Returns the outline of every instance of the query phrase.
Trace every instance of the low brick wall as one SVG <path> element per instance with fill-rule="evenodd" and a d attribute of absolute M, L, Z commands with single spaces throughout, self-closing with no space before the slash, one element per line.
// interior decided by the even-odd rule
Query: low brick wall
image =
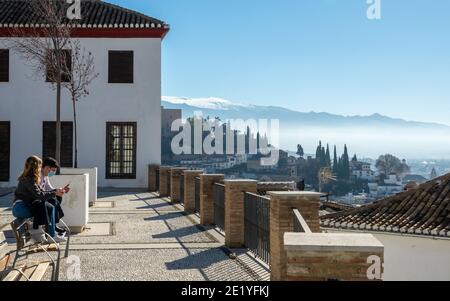
<path fill-rule="evenodd" d="M 319 217 L 320 193 L 314 192 L 299 191 L 295 192 L 268 192 L 271 199 L 270 204 L 270 256 L 271 280 L 277 281 L 284 280 L 286 273 L 286 253 L 284 247 L 284 236 L 285 232 L 294 232 L 293 209 L 298 209 L 312 232 L 317 233 L 321 232 L 320 228 Z"/>
<path fill-rule="evenodd" d="M 281 280 L 304 281 L 327 281 L 331 280 L 348 281 L 358 281 L 381 280 L 381 276 L 383 272 L 384 248 L 382 244 L 371 234 L 355 234 L 313 233 L 309 234 L 303 233 L 286 233 L 284 237 L 284 244 L 287 258 L 286 265 L 286 276 Z"/>

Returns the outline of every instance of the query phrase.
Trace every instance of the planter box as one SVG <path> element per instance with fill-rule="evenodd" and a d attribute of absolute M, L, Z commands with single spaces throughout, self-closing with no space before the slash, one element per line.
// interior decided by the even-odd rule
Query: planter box
<path fill-rule="evenodd" d="M 96 167 L 94 168 L 61 168 L 60 170 L 60 174 L 63 175 L 76 175 L 89 174 L 89 206 L 93 207 L 97 199 L 97 169 Z"/>
<path fill-rule="evenodd" d="M 70 183 L 70 192 L 63 197 L 62 207 L 64 211 L 65 217 L 63 218 L 65 222 L 70 228 L 72 232 L 77 233 L 82 232 L 88 223 L 89 211 L 89 174 L 85 174 L 81 175 L 58 175 L 51 178 L 51 184 L 55 187 L 63 187 Z"/>

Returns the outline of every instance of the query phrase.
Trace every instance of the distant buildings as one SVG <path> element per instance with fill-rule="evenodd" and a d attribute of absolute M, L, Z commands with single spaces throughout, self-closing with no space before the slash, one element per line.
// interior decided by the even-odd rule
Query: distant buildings
<path fill-rule="evenodd" d="M 351 161 L 350 164 L 351 174 L 357 179 L 361 179 L 371 181 L 375 180 L 375 173 L 371 168 L 371 163 L 364 162 L 358 161 Z"/>
<path fill-rule="evenodd" d="M 403 177 L 402 181 L 403 185 L 407 185 L 409 183 L 414 183 L 419 185 L 428 181 L 429 180 L 420 175 L 415 174 L 411 174 Z M 435 176 L 434 178 L 436 178 Z"/>

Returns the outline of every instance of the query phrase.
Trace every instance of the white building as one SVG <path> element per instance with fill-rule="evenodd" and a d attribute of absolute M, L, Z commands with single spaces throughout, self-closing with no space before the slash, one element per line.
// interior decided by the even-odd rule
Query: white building
<path fill-rule="evenodd" d="M 352 174 L 355 178 L 364 180 L 373 181 L 375 178 L 375 174 L 373 170 L 371 168 L 371 164 L 369 163 L 358 161 L 352 161 L 351 164 L 351 168 Z"/>
<path fill-rule="evenodd" d="M 383 279 L 389 281 L 394 280 L 398 281 L 417 280 L 450 280 L 450 212 L 449 208 L 450 194 L 450 174 L 449 174 L 409 190 L 368 205 L 362 206 L 358 208 L 322 216 L 321 225 L 326 232 L 370 232 L 384 245 L 384 272 Z"/>
<path fill-rule="evenodd" d="M 83 14 L 78 27 L 72 29 L 72 37 L 79 40 L 83 48 L 91 52 L 94 58 L 95 68 L 99 75 L 90 86 L 90 95 L 77 103 L 78 127 L 78 168 L 98 167 L 98 182 L 100 187 L 147 187 L 147 164 L 160 164 L 161 158 L 161 43 L 169 28 L 164 22 L 102 1 L 82 1 Z M 24 26 L 21 34 L 26 35 L 35 24 L 28 24 L 31 15 L 27 1 L 0 1 L 0 172 L 0 187 L 11 187 L 17 184 L 17 179 L 27 157 L 34 154 L 41 156 L 54 156 L 55 151 L 56 105 L 56 94 L 43 75 L 40 79 L 32 78 L 33 71 L 29 63 L 8 47 L 9 26 Z M 64 90 L 61 103 L 62 137 L 61 162 L 63 166 L 71 166 L 74 154 L 73 141 L 73 114 L 71 100 Z M 96 14 L 101 10 L 103 14 Z"/>

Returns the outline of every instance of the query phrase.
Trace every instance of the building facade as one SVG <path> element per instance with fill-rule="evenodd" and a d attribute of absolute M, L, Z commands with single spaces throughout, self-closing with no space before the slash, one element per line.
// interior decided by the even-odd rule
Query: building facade
<path fill-rule="evenodd" d="M 72 29 L 72 38 L 79 40 L 82 47 L 93 54 L 95 70 L 99 75 L 89 87 L 90 94 L 77 103 L 78 131 L 78 168 L 98 167 L 98 186 L 103 187 L 147 187 L 147 165 L 161 163 L 161 43 L 169 28 L 165 23 L 156 19 L 100 1 L 83 1 L 82 18 Z M 56 95 L 51 83 L 47 83 L 44 75 L 40 78 L 33 75 L 32 65 L 10 48 L 11 26 L 37 27 L 29 22 L 32 18 L 32 12 L 26 13 L 27 7 L 25 1 L 0 1 L 0 11 L 9 13 L 0 15 L 0 79 L 0 140 L 2 147 L 0 153 L 0 187 L 14 187 L 17 183 L 17 179 L 27 157 L 31 155 L 54 156 L 55 151 L 56 107 Z M 61 104 L 62 137 L 61 164 L 66 167 L 72 166 L 74 153 L 73 120 L 72 103 L 67 91 L 63 90 Z M 94 13 L 103 9 L 103 15 Z M 27 28 L 22 32 L 26 36 Z"/>

